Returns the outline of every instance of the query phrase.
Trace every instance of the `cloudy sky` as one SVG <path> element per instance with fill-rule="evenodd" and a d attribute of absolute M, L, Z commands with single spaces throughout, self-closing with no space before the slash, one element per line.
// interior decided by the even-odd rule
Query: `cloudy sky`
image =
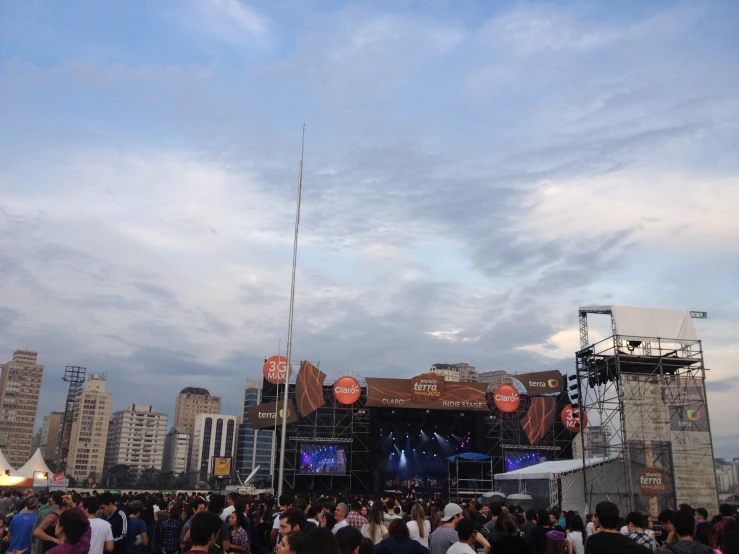
<path fill-rule="evenodd" d="M 739 216 L 739 6 L 734 2 L 619 2 L 617 11 L 603 2 L 378 2 L 185 0 L 153 2 L 7 2 L 0 4 L 0 353 L 8 360 L 16 346 L 35 349 L 46 367 L 39 415 L 62 406 L 65 364 L 107 372 L 116 410 L 128 403 L 150 403 L 172 415 L 176 393 L 186 385 L 203 386 L 224 398 L 224 412 L 237 414 L 244 380 L 260 373 L 262 360 L 285 347 L 301 123 L 307 123 L 303 207 L 295 310 L 294 357 L 319 362 L 327 374 L 347 369 L 368 376 L 413 376 L 436 362 L 467 361 L 482 370 L 572 369 L 577 340 L 577 307 L 588 303 L 708 310 L 710 319 L 695 323 L 710 371 L 710 405 L 717 455 L 739 456 L 734 400 L 739 389 Z"/>

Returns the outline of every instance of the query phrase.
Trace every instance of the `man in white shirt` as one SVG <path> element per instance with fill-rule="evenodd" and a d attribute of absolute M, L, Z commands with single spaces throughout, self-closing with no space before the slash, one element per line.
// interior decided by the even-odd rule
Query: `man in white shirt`
<path fill-rule="evenodd" d="M 447 554 L 477 554 L 473 546 L 477 542 L 483 544 L 485 554 L 489 552 L 490 546 L 484 538 L 479 535 L 476 529 L 476 525 L 471 519 L 463 518 L 457 523 L 456 530 L 459 537 L 459 542 L 455 543 L 447 550 Z"/>
<path fill-rule="evenodd" d="M 235 492 L 230 492 L 226 498 L 227 506 L 221 514 L 221 518 L 224 522 L 228 520 L 228 518 L 235 510 L 234 504 L 239 499 L 239 493 Z"/>
<path fill-rule="evenodd" d="M 88 517 L 91 531 L 89 554 L 103 554 L 103 552 L 112 552 L 114 548 L 114 543 L 111 525 L 104 519 L 95 518 L 95 514 L 99 509 L 99 502 L 96 496 L 91 496 L 82 499 L 82 505 Z"/>
<path fill-rule="evenodd" d="M 332 533 L 335 535 L 338 530 L 349 525 L 348 520 L 347 522 L 346 518 L 349 512 L 349 508 L 347 504 L 341 503 L 336 506 L 335 515 L 336 523 L 332 529 Z"/>

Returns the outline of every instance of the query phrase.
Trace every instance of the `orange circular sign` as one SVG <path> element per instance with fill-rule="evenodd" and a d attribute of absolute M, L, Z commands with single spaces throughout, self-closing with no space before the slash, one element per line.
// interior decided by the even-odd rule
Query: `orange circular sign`
<path fill-rule="evenodd" d="M 518 409 L 521 400 L 518 392 L 512 385 L 501 385 L 495 390 L 493 398 L 497 408 L 503 412 L 510 413 Z"/>
<path fill-rule="evenodd" d="M 265 361 L 263 368 L 263 374 L 265 379 L 272 384 L 285 384 L 285 378 L 287 366 L 287 359 L 283 356 L 273 356 Z"/>
<path fill-rule="evenodd" d="M 582 408 L 573 408 L 572 405 L 568 405 L 561 411 L 561 421 L 567 430 L 574 433 L 578 433 L 583 428 L 587 426 L 587 414 Z M 582 423 L 580 426 L 580 414 L 582 414 Z"/>
<path fill-rule="evenodd" d="M 342 376 L 333 385 L 334 397 L 338 403 L 346 405 L 351 405 L 359 399 L 361 395 L 361 385 L 355 378 L 348 376 Z"/>

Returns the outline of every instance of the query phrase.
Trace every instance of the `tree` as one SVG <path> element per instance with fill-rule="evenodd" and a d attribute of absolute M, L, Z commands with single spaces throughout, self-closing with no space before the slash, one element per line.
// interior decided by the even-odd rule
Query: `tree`
<path fill-rule="evenodd" d="M 156 489 L 158 486 L 158 481 L 160 470 L 152 467 L 144 469 L 141 473 L 138 480 L 138 487 L 142 489 Z"/>
<path fill-rule="evenodd" d="M 103 478 L 100 485 L 107 488 L 132 488 L 136 486 L 137 475 L 135 470 L 129 466 L 124 464 L 117 464 L 104 471 Z"/>
<path fill-rule="evenodd" d="M 158 489 L 163 490 L 168 490 L 174 487 L 175 476 L 173 471 L 160 471 L 158 475 Z"/>
<path fill-rule="evenodd" d="M 186 473 L 182 472 L 175 478 L 172 489 L 173 488 L 177 490 L 187 489 L 191 488 L 190 481 Z"/>

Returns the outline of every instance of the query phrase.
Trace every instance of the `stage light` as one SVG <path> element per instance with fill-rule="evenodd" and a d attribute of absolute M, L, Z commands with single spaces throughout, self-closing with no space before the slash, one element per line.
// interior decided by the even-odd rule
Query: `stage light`
<path fill-rule="evenodd" d="M 574 375 L 570 375 L 568 378 L 570 381 L 578 379 L 577 378 L 577 374 L 572 374 Z"/>
<path fill-rule="evenodd" d="M 573 391 L 578 389 L 578 385 L 576 384 L 569 386 L 569 390 L 573 390 Z"/>
<path fill-rule="evenodd" d="M 573 402 L 572 404 L 571 402 L 571 407 L 574 408 L 579 408 L 579 403 L 575 402 Z"/>
<path fill-rule="evenodd" d="M 569 395 L 569 396 L 571 400 L 576 400 L 579 396 L 579 394 L 577 393 L 573 393 Z"/>

